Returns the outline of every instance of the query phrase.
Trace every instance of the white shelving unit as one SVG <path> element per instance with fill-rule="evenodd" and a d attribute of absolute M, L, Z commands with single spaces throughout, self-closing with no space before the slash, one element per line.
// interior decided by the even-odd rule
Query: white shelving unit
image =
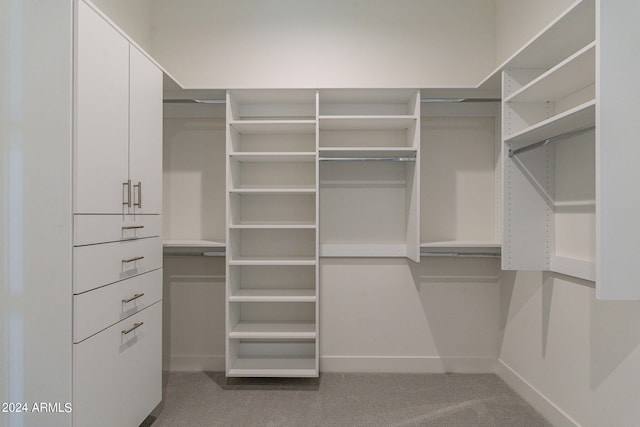
<path fill-rule="evenodd" d="M 499 256 L 501 249 L 501 173 L 500 102 L 488 100 L 488 102 L 458 103 L 452 102 L 425 102 L 422 107 L 421 128 L 421 237 L 421 253 L 425 256 Z"/>
<path fill-rule="evenodd" d="M 595 226 L 597 213 L 596 192 L 595 125 L 599 103 L 596 94 L 596 64 L 598 45 L 596 38 L 596 9 L 594 0 L 585 0 L 577 2 L 509 61 L 503 72 L 504 214 L 505 221 L 502 266 L 506 270 L 547 270 L 592 281 L 596 279 L 596 249 L 598 245 Z"/>
<path fill-rule="evenodd" d="M 320 186 L 321 257 L 406 257 L 419 262 L 419 182 L 420 96 L 417 90 L 324 90 L 320 92 L 318 125 L 319 129 Z"/>
<path fill-rule="evenodd" d="M 170 256 L 200 255 L 206 254 L 224 255 L 226 226 L 224 201 L 226 196 L 225 170 L 226 126 L 224 105 L 165 101 L 164 107 L 163 188 L 163 244 L 164 254 Z"/>
<path fill-rule="evenodd" d="M 314 377 L 318 375 L 318 237 L 317 94 L 311 90 L 272 91 L 266 90 L 239 90 L 227 92 L 227 235 L 226 372 L 228 376 Z"/>

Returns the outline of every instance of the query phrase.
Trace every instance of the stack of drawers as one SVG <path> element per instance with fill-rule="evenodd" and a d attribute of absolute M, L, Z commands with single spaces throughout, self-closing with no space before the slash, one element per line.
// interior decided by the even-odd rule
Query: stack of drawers
<path fill-rule="evenodd" d="M 161 215 L 74 215 L 73 282 L 73 377 L 74 425 L 81 426 L 117 425 L 122 426 L 138 425 L 153 409 L 161 399 L 162 264 Z"/>

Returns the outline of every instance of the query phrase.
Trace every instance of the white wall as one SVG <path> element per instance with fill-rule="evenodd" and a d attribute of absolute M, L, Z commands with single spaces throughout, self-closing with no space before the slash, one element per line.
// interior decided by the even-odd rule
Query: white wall
<path fill-rule="evenodd" d="M 71 400 L 71 321 L 71 247 L 71 140 L 72 0 L 51 2 L 31 0 L 12 1 L 2 0 L 0 4 L 0 402 L 59 402 L 63 405 Z M 3 411 L 0 415 L 0 425 L 10 427 L 33 426 L 70 426 L 72 414 L 8 413 Z"/>
<path fill-rule="evenodd" d="M 576 0 L 495 0 L 496 56 L 496 66 L 502 63 L 533 37 L 556 17 L 573 4 Z"/>
<path fill-rule="evenodd" d="M 595 300 L 593 283 L 558 275 L 529 272 L 504 272 L 502 276 L 501 298 L 503 335 L 500 350 L 498 373 L 526 397 L 557 425 L 572 425 L 571 422 L 584 426 L 626 426 L 637 425 L 640 415 L 640 383 L 637 376 L 640 371 L 640 330 L 636 326 L 640 321 L 640 302 L 616 302 Z"/>
<path fill-rule="evenodd" d="M 188 1 L 156 0 L 153 4 L 152 52 L 154 57 L 187 88 L 410 87 L 475 85 L 494 68 L 494 0 L 340 0 L 312 1 L 286 0 L 192 0 Z"/>
<path fill-rule="evenodd" d="M 151 49 L 151 31 L 152 27 L 151 16 L 152 0 L 90 0 L 113 21 L 141 47 L 149 53 Z"/>

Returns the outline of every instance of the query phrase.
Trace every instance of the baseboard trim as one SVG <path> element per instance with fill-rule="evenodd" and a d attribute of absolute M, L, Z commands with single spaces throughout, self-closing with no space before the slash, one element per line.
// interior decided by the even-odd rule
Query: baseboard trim
<path fill-rule="evenodd" d="M 494 373 L 496 358 L 475 358 L 457 357 L 445 358 L 434 356 L 414 356 L 410 357 L 398 356 L 320 356 L 320 372 L 360 373 Z"/>
<path fill-rule="evenodd" d="M 225 355 L 175 355 L 170 357 L 170 363 L 169 370 L 176 372 L 184 372 L 225 371 Z"/>
<path fill-rule="evenodd" d="M 559 427 L 579 427 L 580 425 L 567 414 L 558 407 L 527 381 L 504 362 L 498 358 L 495 373 L 508 385 L 513 389 L 529 404 L 547 419 L 553 425 Z"/>

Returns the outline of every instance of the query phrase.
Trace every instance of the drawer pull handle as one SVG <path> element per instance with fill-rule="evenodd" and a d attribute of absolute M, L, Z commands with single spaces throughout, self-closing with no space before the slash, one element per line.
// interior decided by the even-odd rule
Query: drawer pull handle
<path fill-rule="evenodd" d="M 127 187 L 126 194 L 126 201 L 123 202 L 123 205 L 129 207 L 130 209 L 132 203 L 131 196 L 131 180 L 129 179 L 128 181 L 123 183 L 123 193 L 124 191 L 124 187 Z"/>
<path fill-rule="evenodd" d="M 137 187 L 138 191 L 138 202 L 135 202 L 134 200 L 134 206 L 140 208 L 142 208 L 142 185 L 139 181 L 137 185 L 133 185 L 134 190 L 134 192 Z"/>
<path fill-rule="evenodd" d="M 144 259 L 144 256 L 137 256 L 139 257 L 135 257 L 127 259 L 124 259 L 123 258 L 122 263 L 128 263 Z"/>
<path fill-rule="evenodd" d="M 139 225 L 135 226 L 123 226 L 122 229 L 123 230 L 142 229 L 145 227 L 143 225 Z"/>
<path fill-rule="evenodd" d="M 143 294 L 145 293 L 141 293 L 137 294 L 134 294 L 134 296 L 122 300 L 123 303 L 128 303 L 133 301 L 145 295 Z"/>
<path fill-rule="evenodd" d="M 134 325 L 130 328 L 126 330 L 123 330 L 121 334 L 126 335 L 132 332 L 144 324 L 144 322 L 140 322 L 138 323 L 134 323 Z"/>

